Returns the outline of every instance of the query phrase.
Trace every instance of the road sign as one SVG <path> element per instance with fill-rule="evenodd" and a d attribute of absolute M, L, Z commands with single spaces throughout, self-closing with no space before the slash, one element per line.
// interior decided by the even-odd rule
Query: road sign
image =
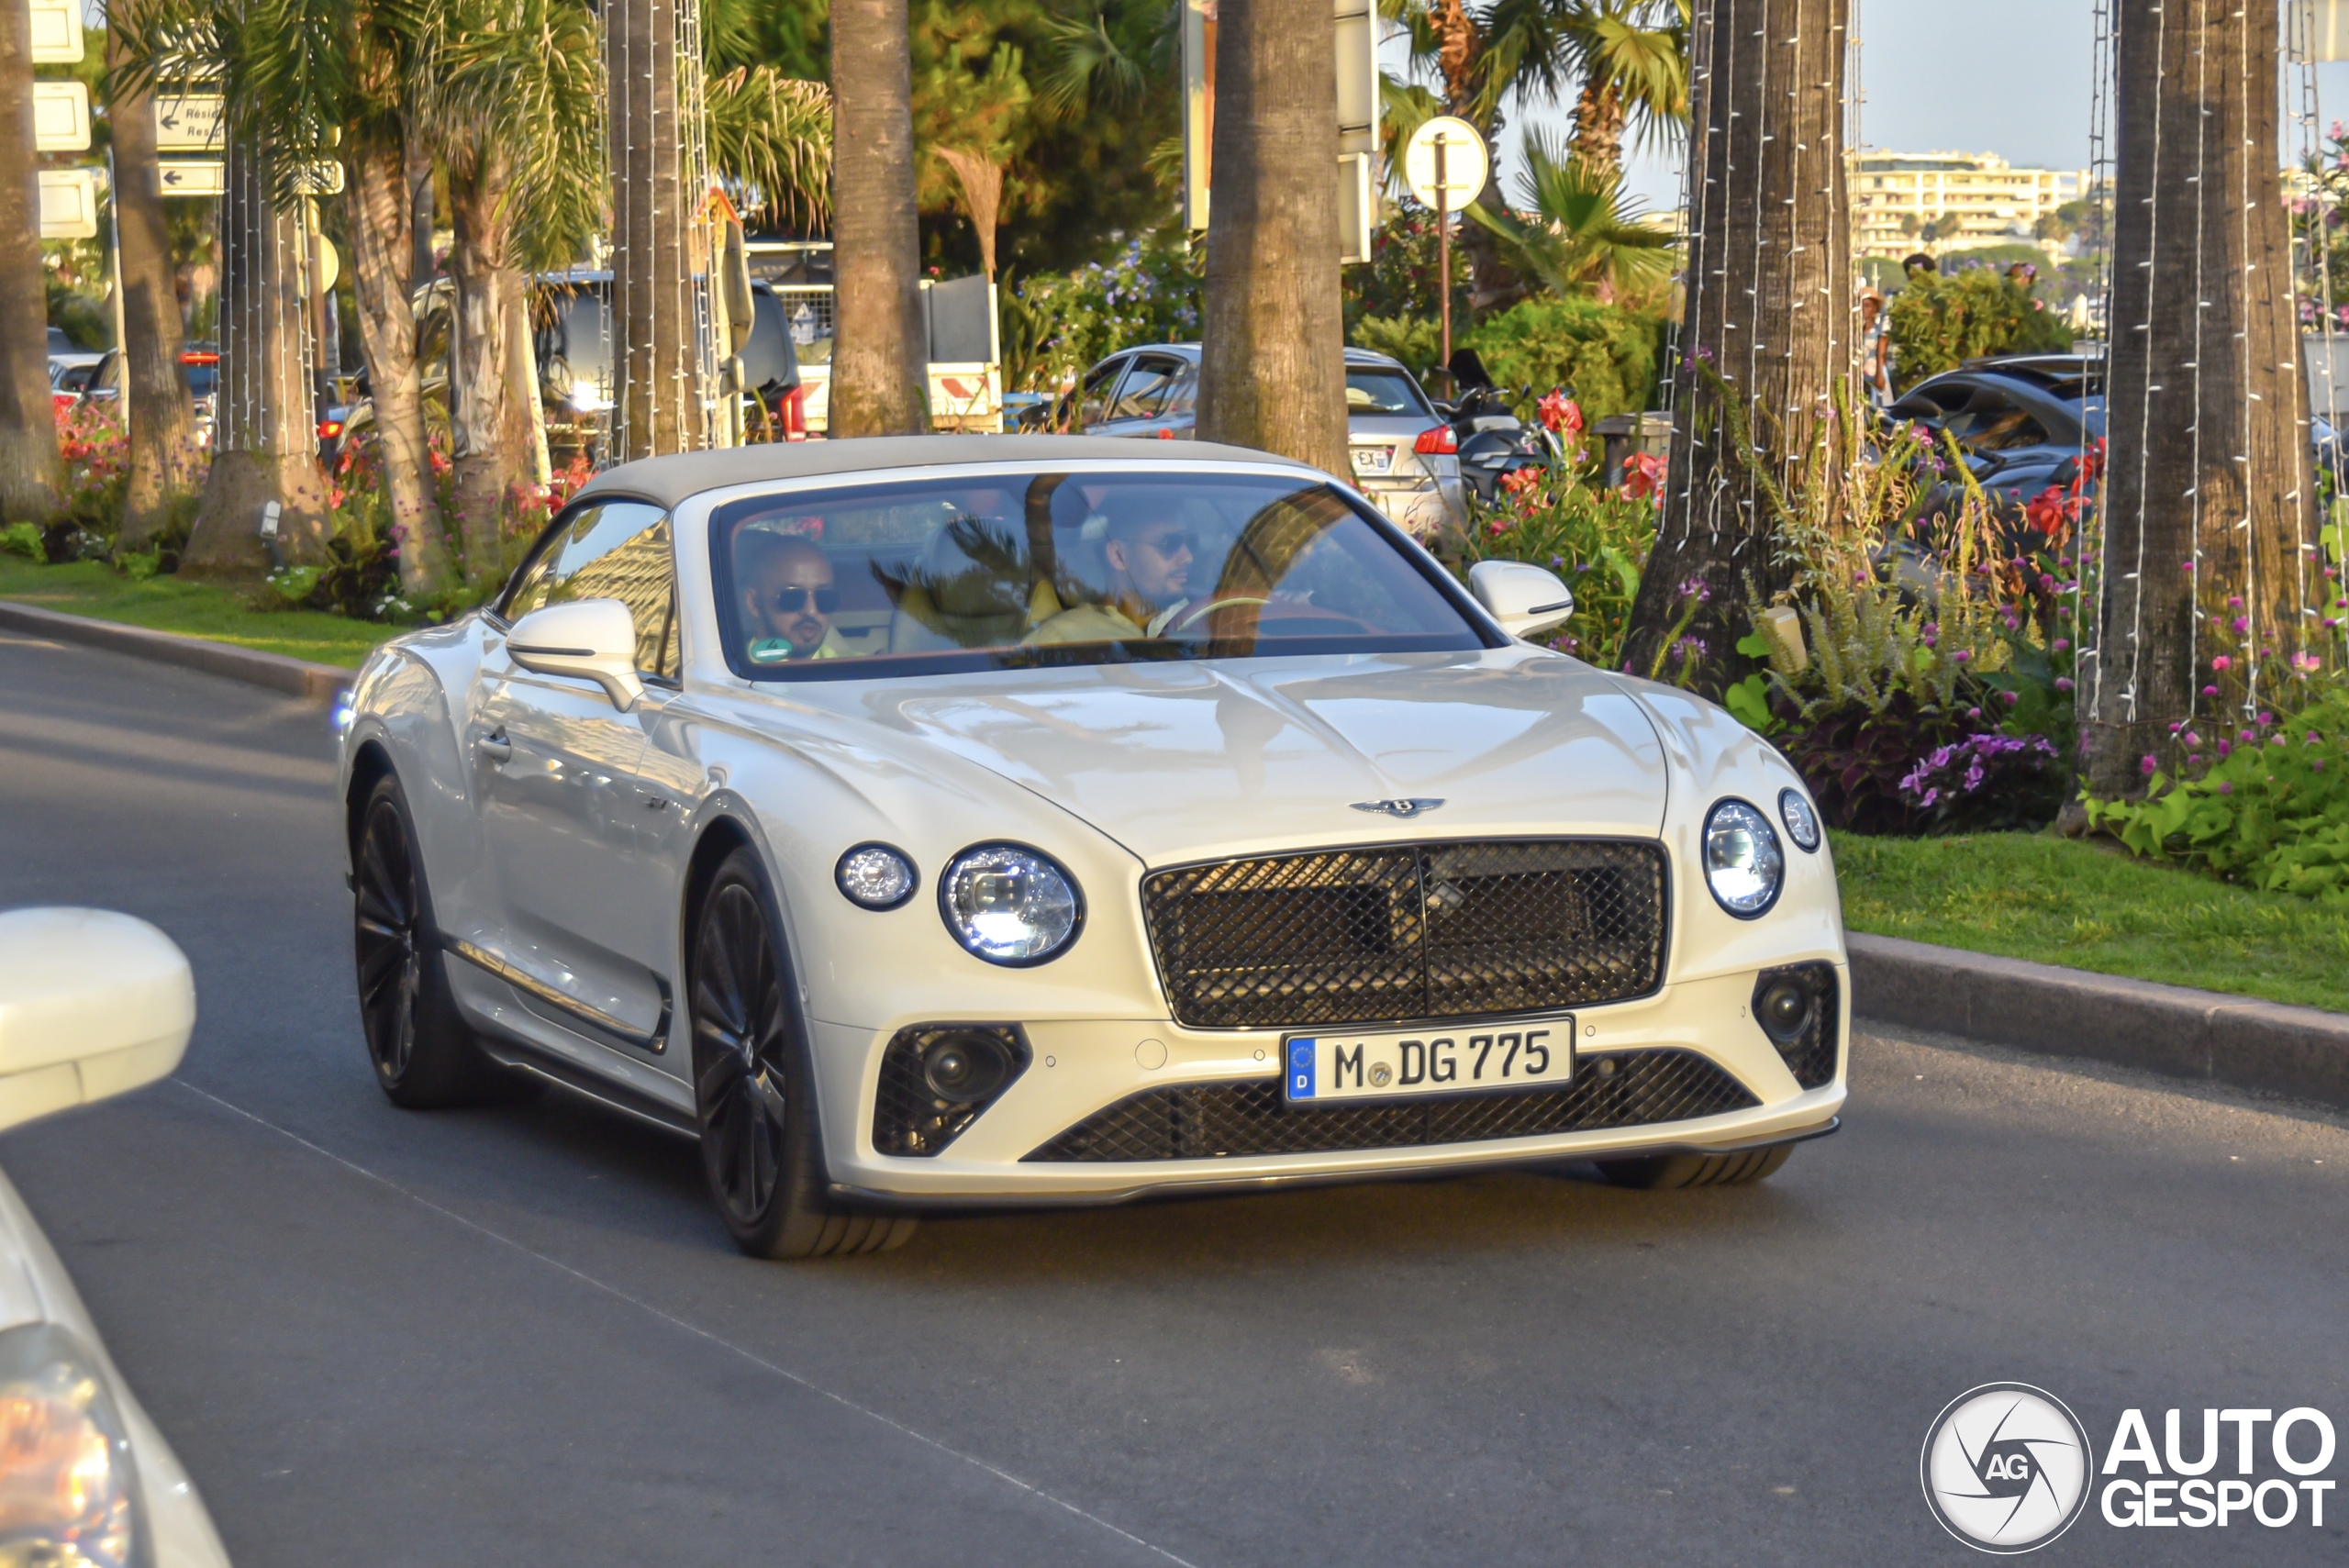
<path fill-rule="evenodd" d="M 334 287 L 340 276 L 340 254 L 330 239 L 321 234 L 314 238 L 317 251 L 317 266 L 318 275 L 312 292 L 320 294 L 330 292 Z"/>
<path fill-rule="evenodd" d="M 78 64 L 84 57 L 81 0 L 30 0 L 32 64 Z"/>
<path fill-rule="evenodd" d="M 157 150 L 161 151 L 217 151 L 224 147 L 222 125 L 226 100 L 217 95 L 196 95 L 174 97 L 160 96 L 154 100 Z"/>
<path fill-rule="evenodd" d="M 36 81 L 33 84 L 36 150 L 41 152 L 86 150 L 91 143 L 91 116 L 87 85 L 78 81 Z"/>
<path fill-rule="evenodd" d="M 1467 121 L 1446 116 L 1431 118 L 1414 132 L 1406 148 L 1404 161 L 1405 180 L 1414 197 L 1427 206 L 1458 210 L 1481 194 L 1489 173 L 1489 156 L 1481 136 Z M 1438 146 L 1442 151 L 1442 191 L 1438 187 Z"/>
<path fill-rule="evenodd" d="M 94 239 L 98 234 L 98 199 L 95 169 L 39 170 L 40 238 L 44 239 Z"/>
<path fill-rule="evenodd" d="M 225 163 L 217 160 L 160 160 L 158 163 L 160 194 L 165 196 L 189 196 L 212 197 L 225 195 Z"/>
<path fill-rule="evenodd" d="M 295 189 L 299 194 L 310 195 L 330 195 L 341 194 L 344 189 L 344 169 L 339 161 L 311 164 L 297 172 L 295 177 Z"/>

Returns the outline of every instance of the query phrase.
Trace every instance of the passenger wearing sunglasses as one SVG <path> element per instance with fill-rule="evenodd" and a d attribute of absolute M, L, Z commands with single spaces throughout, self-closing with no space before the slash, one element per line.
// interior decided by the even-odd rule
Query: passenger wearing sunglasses
<path fill-rule="evenodd" d="M 741 536 L 736 547 L 740 581 L 743 583 L 747 626 L 752 637 L 748 651 L 752 663 L 767 663 L 838 657 L 852 651 L 840 642 L 830 621 L 840 604 L 832 566 L 821 549 L 808 538 L 753 531 Z"/>

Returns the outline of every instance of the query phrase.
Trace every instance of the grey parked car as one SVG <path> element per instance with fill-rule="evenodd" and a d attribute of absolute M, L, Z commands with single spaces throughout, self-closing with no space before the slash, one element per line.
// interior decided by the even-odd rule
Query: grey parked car
<path fill-rule="evenodd" d="M 1447 526 L 1464 526 L 1466 514 L 1456 455 L 1433 450 L 1447 427 L 1408 369 L 1386 355 L 1351 348 L 1345 351 L 1353 476 L 1364 494 L 1397 522 L 1422 539 Z M 1193 434 L 1200 349 L 1196 343 L 1137 347 L 1107 358 L 1089 370 L 1062 417 L 1078 434 L 1188 439 Z"/>

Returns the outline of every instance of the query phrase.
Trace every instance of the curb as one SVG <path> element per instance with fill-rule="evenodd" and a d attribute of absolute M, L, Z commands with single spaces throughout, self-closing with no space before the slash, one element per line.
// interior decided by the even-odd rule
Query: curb
<path fill-rule="evenodd" d="M 1899 939 L 1848 933 L 1854 1019 L 1935 1031 L 2054 1056 L 2083 1057 L 2162 1074 L 2349 1108 L 2349 1015 L 1960 951 Z"/>
<path fill-rule="evenodd" d="M 206 639 L 49 610 L 0 599 L 0 628 L 102 648 L 139 658 L 203 671 L 286 693 L 308 702 L 325 704 L 355 683 L 358 672 Z"/>

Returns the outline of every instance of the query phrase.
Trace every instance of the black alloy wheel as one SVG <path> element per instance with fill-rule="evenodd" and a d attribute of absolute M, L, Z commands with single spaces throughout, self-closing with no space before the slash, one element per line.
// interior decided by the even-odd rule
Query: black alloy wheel
<path fill-rule="evenodd" d="M 379 1085 L 396 1105 L 424 1109 L 474 1099 L 492 1087 L 495 1071 L 482 1055 L 451 994 L 435 933 L 429 891 L 403 793 L 395 776 L 386 774 L 370 791 L 352 845 L 356 978 L 363 1032 Z"/>
<path fill-rule="evenodd" d="M 894 1249 L 913 1233 L 912 1218 L 852 1214 L 828 1205 L 805 1050 L 790 979 L 761 866 L 748 848 L 736 850 L 719 868 L 700 902 L 692 951 L 690 989 L 694 1078 L 704 1166 L 713 1197 L 738 1246 L 756 1256 L 782 1259 Z"/>

